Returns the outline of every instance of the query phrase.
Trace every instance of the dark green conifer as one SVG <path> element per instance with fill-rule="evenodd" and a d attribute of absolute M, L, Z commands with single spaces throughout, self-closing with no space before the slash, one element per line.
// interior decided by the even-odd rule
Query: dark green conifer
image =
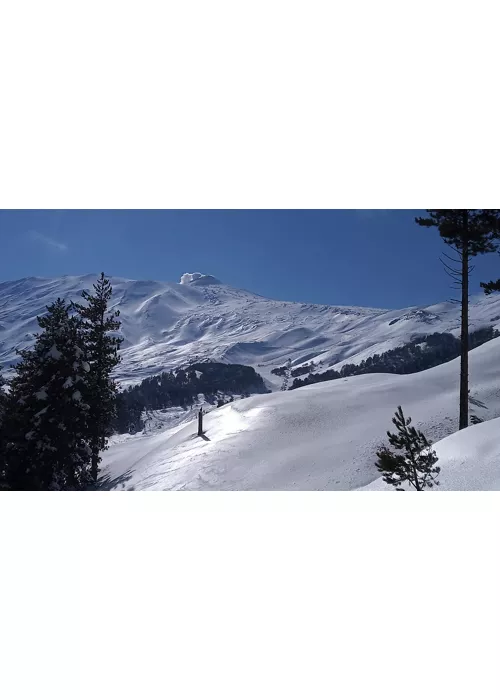
<path fill-rule="evenodd" d="M 411 425 L 411 418 L 406 419 L 400 405 L 392 421 L 398 433 L 387 432 L 390 444 L 396 451 L 392 450 L 386 446 L 380 448 L 376 453 L 378 458 L 376 465 L 384 480 L 388 484 L 395 487 L 396 491 L 404 491 L 403 484 L 408 483 L 418 492 L 440 484 L 436 479 L 440 472 L 440 468 L 436 464 L 438 460 L 436 453 L 431 448 L 431 444 L 422 432 Z"/>
<path fill-rule="evenodd" d="M 89 407 L 84 398 L 87 393 L 86 383 L 89 367 L 84 354 L 80 320 L 69 314 L 70 305 L 59 299 L 47 308 L 47 315 L 37 318 L 42 332 L 37 334 L 34 347 L 20 352 L 21 360 L 16 367 L 16 373 L 10 385 L 10 391 L 6 399 L 5 422 L 5 477 L 8 487 L 15 490 L 78 489 L 87 488 L 89 481 L 90 452 L 87 438 Z"/>
<path fill-rule="evenodd" d="M 117 334 L 121 326 L 118 310 L 108 311 L 113 291 L 110 281 L 103 273 L 93 287 L 93 293 L 85 291 L 81 294 L 85 304 L 74 304 L 74 308 L 77 312 L 82 322 L 85 350 L 90 366 L 87 401 L 90 406 L 89 427 L 89 440 L 91 452 L 91 482 L 97 484 L 99 469 L 101 458 L 100 453 L 107 448 L 107 439 L 111 433 L 117 410 L 117 386 L 112 377 L 113 371 L 120 361 L 119 350 L 122 340 Z"/>

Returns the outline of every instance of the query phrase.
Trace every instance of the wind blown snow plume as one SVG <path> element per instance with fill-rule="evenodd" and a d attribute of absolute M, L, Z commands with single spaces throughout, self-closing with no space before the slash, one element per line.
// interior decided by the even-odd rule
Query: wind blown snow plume
<path fill-rule="evenodd" d="M 204 276 L 202 273 L 196 272 L 194 273 L 185 273 L 181 276 L 180 283 L 181 284 L 189 284 L 194 281 L 203 277 Z"/>

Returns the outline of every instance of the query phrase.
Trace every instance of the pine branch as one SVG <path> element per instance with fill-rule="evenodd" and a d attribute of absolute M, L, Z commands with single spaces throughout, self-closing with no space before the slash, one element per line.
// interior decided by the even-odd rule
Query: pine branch
<path fill-rule="evenodd" d="M 483 288 L 486 295 L 489 295 L 494 292 L 500 292 L 500 279 L 496 281 L 491 281 L 487 283 L 480 283 L 480 287 Z"/>

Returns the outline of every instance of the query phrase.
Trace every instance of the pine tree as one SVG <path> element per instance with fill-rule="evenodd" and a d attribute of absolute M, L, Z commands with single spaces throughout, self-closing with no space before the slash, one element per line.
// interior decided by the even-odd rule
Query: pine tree
<path fill-rule="evenodd" d="M 85 402 L 87 376 L 90 369 L 84 355 L 80 320 L 69 313 L 70 305 L 59 299 L 47 308 L 47 315 L 37 318 L 42 332 L 37 334 L 34 348 L 20 351 L 21 360 L 16 367 L 16 373 L 10 385 L 10 392 L 6 399 L 5 430 L 7 437 L 5 445 L 6 469 L 6 481 L 9 487 L 18 490 L 62 490 L 87 488 L 89 481 L 90 449 L 87 441 L 89 406 Z"/>
<path fill-rule="evenodd" d="M 107 439 L 112 431 L 112 426 L 117 416 L 117 387 L 112 378 L 112 371 L 120 363 L 119 350 L 122 340 L 115 335 L 121 327 L 118 310 L 108 313 L 108 308 L 113 292 L 110 281 L 102 273 L 98 281 L 93 285 L 94 293 L 83 291 L 82 296 L 87 305 L 75 304 L 74 308 L 82 319 L 86 353 L 90 365 L 89 382 L 89 393 L 86 399 L 90 406 L 89 437 L 92 455 L 91 477 L 93 484 L 97 484 L 99 469 L 101 458 L 100 453 L 107 448 Z"/>
<path fill-rule="evenodd" d="M 440 472 L 440 468 L 436 466 L 438 459 L 436 453 L 431 448 L 431 444 L 421 431 L 416 430 L 411 424 L 411 418 L 406 419 L 401 406 L 399 406 L 392 421 L 397 429 L 397 434 L 387 431 L 390 445 L 400 452 L 395 452 L 384 446 L 377 451 L 378 460 L 376 465 L 385 482 L 394 487 L 398 491 L 404 491 L 403 485 L 406 481 L 419 492 L 440 484 L 436 479 Z"/>
<path fill-rule="evenodd" d="M 454 251 L 459 259 L 445 256 L 459 267 L 452 267 L 443 261 L 446 270 L 461 291 L 461 360 L 460 383 L 460 409 L 459 430 L 468 427 L 468 367 L 469 335 L 468 331 L 469 321 L 469 275 L 473 268 L 470 264 L 471 258 L 481 254 L 493 252 L 497 249 L 500 235 L 500 210 L 486 209 L 469 210 L 465 209 L 459 210 L 427 210 L 429 217 L 416 217 L 416 224 L 427 227 L 437 227 L 442 238 Z"/>

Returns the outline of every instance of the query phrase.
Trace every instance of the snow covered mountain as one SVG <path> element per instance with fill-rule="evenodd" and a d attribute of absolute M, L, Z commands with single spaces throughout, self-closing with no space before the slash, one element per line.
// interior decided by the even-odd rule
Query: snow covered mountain
<path fill-rule="evenodd" d="M 380 353 L 403 344 L 416 335 L 438 332 L 459 333 L 459 307 L 451 303 L 397 310 L 306 304 L 268 299 L 253 293 L 226 285 L 210 275 L 186 272 L 179 283 L 141 281 L 113 278 L 114 294 L 113 305 L 121 310 L 122 330 L 125 340 L 118 377 L 124 385 L 138 383 L 145 377 L 201 359 L 247 364 L 254 367 L 273 388 L 279 388 L 281 380 L 270 374 L 273 368 L 284 364 L 290 358 L 294 367 L 310 361 L 323 365 L 320 369 L 339 368 L 346 362 L 357 363 L 376 353 Z M 15 349 L 29 346 L 37 329 L 36 316 L 44 313 L 45 307 L 58 297 L 76 300 L 84 289 L 91 288 L 97 274 L 55 279 L 29 278 L 0 284 L 0 365 L 7 368 L 16 361 Z M 471 302 L 471 330 L 487 325 L 500 326 L 500 298 L 479 296 Z"/>
<path fill-rule="evenodd" d="M 375 452 L 384 441 L 396 408 L 401 403 L 405 412 L 436 444 L 441 469 L 439 490 L 495 490 L 500 488 L 500 440 L 498 436 L 500 409 L 500 337 L 472 351 L 470 355 L 471 394 L 476 404 L 483 406 L 481 416 L 486 422 L 455 434 L 458 426 L 459 359 L 419 373 L 409 375 L 375 374 L 339 379 L 305 387 L 291 392 L 278 392 L 239 400 L 211 412 L 205 419 L 205 440 L 196 436 L 196 421 L 180 423 L 169 429 L 142 435 L 113 437 L 109 451 L 104 453 L 102 465 L 108 488 L 148 490 L 386 490 L 375 467 Z"/>
<path fill-rule="evenodd" d="M 384 490 L 374 466 L 375 451 L 383 440 L 399 403 L 431 439 L 439 441 L 436 448 L 443 464 L 441 489 L 477 489 L 500 488 L 500 452 L 495 438 L 500 412 L 500 337 L 470 352 L 470 374 L 472 397 L 486 423 L 452 435 L 457 429 L 459 359 L 413 375 L 374 374 L 335 380 L 288 392 L 277 392 L 238 401 L 210 412 L 205 418 L 206 440 L 196 438 L 194 415 L 174 408 L 171 415 L 157 414 L 149 431 L 135 436 L 115 436 L 102 464 L 109 488 L 156 489 L 281 489 Z M 201 358 L 252 365 L 276 389 L 282 383 L 270 371 L 290 359 L 295 366 L 312 360 L 323 368 L 339 368 L 347 361 L 355 363 L 405 343 L 418 334 L 459 331 L 459 307 L 450 303 L 396 310 L 327 306 L 276 301 L 226 285 L 211 276 L 188 272 L 179 284 L 115 278 L 113 305 L 120 309 L 125 341 L 119 379 L 125 384 L 138 382 L 145 377 Z M 83 289 L 89 289 L 98 275 L 52 279 L 31 278 L 0 284 L 0 364 L 7 366 L 16 361 L 15 348 L 29 346 L 37 329 L 36 319 L 55 298 L 77 299 Z M 479 296 L 471 301 L 471 330 L 490 325 L 500 327 L 500 298 Z"/>

